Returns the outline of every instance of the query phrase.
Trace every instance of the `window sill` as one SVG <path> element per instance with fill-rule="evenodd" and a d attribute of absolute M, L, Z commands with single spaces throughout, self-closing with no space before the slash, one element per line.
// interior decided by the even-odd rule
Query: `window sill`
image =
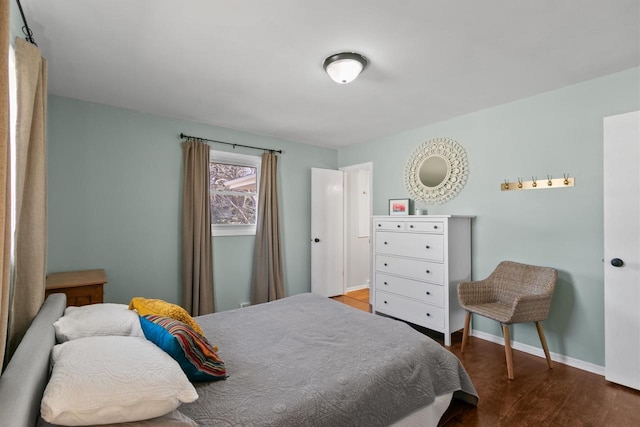
<path fill-rule="evenodd" d="M 256 234 L 256 226 L 235 226 L 231 225 L 225 226 L 212 226 L 211 233 L 212 237 L 235 236 L 247 236 Z"/>

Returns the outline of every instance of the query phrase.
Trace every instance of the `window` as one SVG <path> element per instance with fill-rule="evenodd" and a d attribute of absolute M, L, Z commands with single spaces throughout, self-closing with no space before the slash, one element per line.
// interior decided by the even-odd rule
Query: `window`
<path fill-rule="evenodd" d="M 258 195 L 261 157 L 249 155 L 210 150 L 210 199 L 212 232 L 212 236 L 249 235 L 255 235 L 258 209 Z"/>

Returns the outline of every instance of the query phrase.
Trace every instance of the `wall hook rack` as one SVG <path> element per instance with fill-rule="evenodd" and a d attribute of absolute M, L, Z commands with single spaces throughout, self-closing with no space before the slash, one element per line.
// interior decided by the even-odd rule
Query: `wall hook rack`
<path fill-rule="evenodd" d="M 534 175 L 530 181 L 525 181 L 521 178 L 517 178 L 517 182 L 510 182 L 506 179 L 500 185 L 502 191 L 526 190 L 573 187 L 575 184 L 575 178 L 569 176 L 569 174 L 563 174 L 563 178 L 553 178 L 552 175 L 546 175 L 546 183 L 544 180 L 540 180 Z"/>

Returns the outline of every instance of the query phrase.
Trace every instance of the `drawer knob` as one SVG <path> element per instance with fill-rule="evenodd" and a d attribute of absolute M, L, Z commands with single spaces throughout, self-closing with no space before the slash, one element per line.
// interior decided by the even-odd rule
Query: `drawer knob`
<path fill-rule="evenodd" d="M 434 225 L 434 229 L 438 229 L 438 226 L 436 225 Z"/>
<path fill-rule="evenodd" d="M 385 299 L 384 304 L 388 304 L 388 303 Z"/>
<path fill-rule="evenodd" d="M 388 281 L 387 283 L 385 280 L 384 285 L 388 285 Z"/>
<path fill-rule="evenodd" d="M 401 228 L 401 224 L 400 226 L 398 223 L 397 228 Z"/>
<path fill-rule="evenodd" d="M 384 244 L 385 245 L 387 245 L 389 243 L 385 241 Z"/>
<path fill-rule="evenodd" d="M 410 225 L 410 228 L 414 228 L 414 225 Z"/>
<path fill-rule="evenodd" d="M 428 291 L 426 291 L 426 295 L 430 295 L 430 292 Z"/>
<path fill-rule="evenodd" d="M 426 270 L 426 273 L 429 274 L 430 274 L 430 270 Z"/>
<path fill-rule="evenodd" d="M 379 223 L 377 226 L 380 227 L 383 225 Z"/>
<path fill-rule="evenodd" d="M 388 264 L 386 263 L 384 263 L 384 266 L 388 266 Z"/>
<path fill-rule="evenodd" d="M 428 245 L 424 246 L 427 248 L 425 249 L 430 249 L 430 246 Z"/>
<path fill-rule="evenodd" d="M 429 317 L 430 317 L 430 313 L 426 313 L 426 316 Z"/>

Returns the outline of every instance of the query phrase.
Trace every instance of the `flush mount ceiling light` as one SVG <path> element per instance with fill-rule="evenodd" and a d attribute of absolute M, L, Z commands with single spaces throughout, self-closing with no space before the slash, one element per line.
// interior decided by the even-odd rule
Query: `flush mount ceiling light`
<path fill-rule="evenodd" d="M 336 83 L 345 84 L 355 80 L 362 71 L 368 65 L 368 60 L 363 56 L 357 53 L 349 52 L 345 52 L 332 55 L 326 58 L 323 64 L 323 67 L 327 73 Z"/>

